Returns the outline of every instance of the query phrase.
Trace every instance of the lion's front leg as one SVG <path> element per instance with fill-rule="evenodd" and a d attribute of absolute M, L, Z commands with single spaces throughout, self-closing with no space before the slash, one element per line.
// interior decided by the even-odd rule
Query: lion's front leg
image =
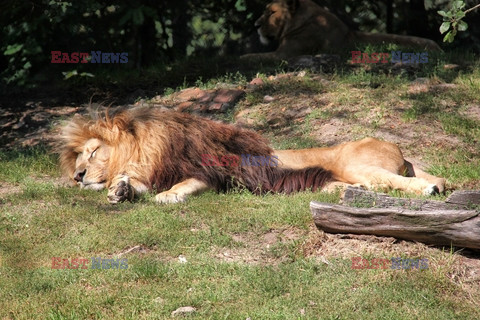
<path fill-rule="evenodd" d="M 190 178 L 183 181 L 175 185 L 170 189 L 166 191 L 160 193 L 156 195 L 156 201 L 160 203 L 173 203 L 184 202 L 188 196 L 194 194 L 198 194 L 210 189 L 208 185 L 201 181 L 194 178 Z"/>
<path fill-rule="evenodd" d="M 130 178 L 128 175 L 122 174 L 115 176 L 108 190 L 108 201 L 113 204 L 126 201 L 126 200 L 131 201 L 133 200 L 135 196 L 148 190 L 148 189 L 144 184 L 133 178 Z"/>

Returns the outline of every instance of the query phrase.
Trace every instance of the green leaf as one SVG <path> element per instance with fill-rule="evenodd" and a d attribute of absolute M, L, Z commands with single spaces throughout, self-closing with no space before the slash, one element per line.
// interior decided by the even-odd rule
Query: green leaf
<path fill-rule="evenodd" d="M 23 48 L 23 44 L 15 44 L 13 45 L 8 45 L 6 50 L 4 51 L 4 55 L 12 55 L 18 52 Z"/>
<path fill-rule="evenodd" d="M 443 22 L 439 29 L 441 34 L 445 33 L 450 27 L 450 22 Z"/>
<path fill-rule="evenodd" d="M 78 75 L 78 74 L 77 70 L 71 70 L 73 71 L 66 72 L 62 72 L 62 73 L 64 76 L 64 80 L 66 80 L 74 76 Z"/>
<path fill-rule="evenodd" d="M 462 9 L 465 5 L 464 1 L 454 1 L 453 4 L 453 9 Z"/>
<path fill-rule="evenodd" d="M 444 11 L 437 11 L 438 14 L 444 17 L 447 17 L 447 13 Z"/>
<path fill-rule="evenodd" d="M 461 18 L 465 17 L 465 13 L 462 11 L 457 11 L 455 15 L 455 18 L 459 19 L 463 19 Z"/>
<path fill-rule="evenodd" d="M 468 24 L 467 23 L 463 21 L 459 21 L 458 26 L 458 31 L 466 31 L 468 27 Z"/>
<path fill-rule="evenodd" d="M 449 43 L 453 42 L 454 36 L 453 37 L 452 32 L 448 32 L 443 39 L 443 42 L 447 42 Z"/>
<path fill-rule="evenodd" d="M 85 77 L 94 77 L 94 75 L 90 73 L 84 72 L 83 71 L 80 75 L 80 76 Z"/>

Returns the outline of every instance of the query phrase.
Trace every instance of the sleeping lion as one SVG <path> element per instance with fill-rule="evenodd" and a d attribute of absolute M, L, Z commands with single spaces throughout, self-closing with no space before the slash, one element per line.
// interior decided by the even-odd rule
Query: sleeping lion
<path fill-rule="evenodd" d="M 297 150 L 273 150 L 264 138 L 255 132 L 184 113 L 142 107 L 110 113 L 93 118 L 76 115 L 63 126 L 58 141 L 61 167 L 64 173 L 82 188 L 100 190 L 108 187 L 108 202 L 115 203 L 131 200 L 137 195 L 152 190 L 157 193 L 155 198 L 158 203 L 173 203 L 185 201 L 188 196 L 209 190 L 224 191 L 238 187 L 245 188 L 256 194 L 269 192 L 288 193 L 310 189 L 314 191 L 318 189 L 330 190 L 341 184 L 357 184 L 369 188 L 391 188 L 428 195 L 444 191 L 444 179 L 432 176 L 414 167 L 404 159 L 400 150 L 395 144 L 371 138 L 346 143 L 332 147 Z M 261 160 L 256 162 L 245 159 Z"/>
<path fill-rule="evenodd" d="M 246 54 L 241 58 L 268 59 L 285 59 L 297 56 L 328 52 L 337 52 L 342 49 L 354 49 L 356 43 L 376 44 L 387 43 L 392 43 L 421 50 L 441 51 L 440 47 L 432 40 L 418 37 L 389 34 L 370 33 L 351 30 L 335 15 L 310 0 L 273 0 L 266 8 L 263 14 L 255 23 L 261 42 L 267 44 L 273 40 L 280 44 L 275 52 Z"/>

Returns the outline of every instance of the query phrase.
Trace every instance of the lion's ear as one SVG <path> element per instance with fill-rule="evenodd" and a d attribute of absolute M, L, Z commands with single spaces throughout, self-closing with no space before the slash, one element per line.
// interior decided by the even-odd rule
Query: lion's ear
<path fill-rule="evenodd" d="M 286 3 L 290 12 L 293 14 L 297 9 L 299 6 L 299 0 L 287 0 Z"/>

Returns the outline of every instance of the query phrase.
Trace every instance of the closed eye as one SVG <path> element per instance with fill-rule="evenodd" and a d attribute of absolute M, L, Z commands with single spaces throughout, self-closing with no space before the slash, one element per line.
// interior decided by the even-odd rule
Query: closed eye
<path fill-rule="evenodd" d="M 98 149 L 98 148 L 94 150 L 91 154 L 90 158 L 94 158 Z"/>

